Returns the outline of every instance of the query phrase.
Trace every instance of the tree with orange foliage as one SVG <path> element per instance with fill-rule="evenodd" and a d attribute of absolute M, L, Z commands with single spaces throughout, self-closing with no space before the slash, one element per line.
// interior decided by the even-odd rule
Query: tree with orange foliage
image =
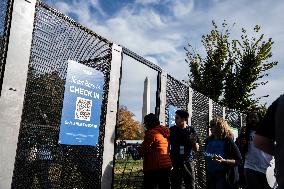
<path fill-rule="evenodd" d="M 144 136 L 144 130 L 141 125 L 140 122 L 136 121 L 135 121 L 133 117 L 136 116 L 131 111 L 127 110 L 127 107 L 122 105 L 122 106 L 119 107 L 118 112 L 117 134 L 117 139 L 122 140 L 142 140 Z"/>

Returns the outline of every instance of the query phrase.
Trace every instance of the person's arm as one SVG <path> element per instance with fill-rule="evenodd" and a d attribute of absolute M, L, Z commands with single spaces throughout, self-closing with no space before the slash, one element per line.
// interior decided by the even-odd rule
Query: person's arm
<path fill-rule="evenodd" d="M 213 159 L 219 163 L 224 164 L 225 164 L 229 166 L 235 166 L 236 164 L 236 160 L 234 159 L 225 159 L 220 156 L 218 156 Z"/>
<path fill-rule="evenodd" d="M 271 155 L 274 155 L 275 149 L 275 145 L 274 141 L 266 137 L 256 134 L 253 141 L 254 145 L 258 148 L 267 153 Z"/>
<path fill-rule="evenodd" d="M 193 129 L 193 132 L 191 133 L 189 138 L 192 145 L 192 150 L 195 152 L 199 151 L 199 139 L 197 134 L 193 127 L 190 129 Z"/>
<path fill-rule="evenodd" d="M 253 142 L 256 147 L 269 154 L 274 155 L 275 146 L 274 142 L 275 138 L 275 115 L 279 100 L 278 98 L 277 100 L 272 103 L 269 107 L 266 113 L 260 126 L 257 130 Z"/>
<path fill-rule="evenodd" d="M 191 134 L 190 138 L 192 145 L 192 150 L 196 152 L 199 151 L 199 146 L 198 139 L 196 133 L 192 134 Z"/>
<path fill-rule="evenodd" d="M 229 150 L 228 148 L 228 153 L 230 153 L 228 158 L 226 158 L 226 159 L 220 156 L 215 157 L 214 160 L 218 162 L 229 166 L 233 166 L 237 165 L 241 162 L 242 158 L 239 150 L 237 146 L 233 141 L 233 140 L 230 139 L 228 142 L 229 147 L 228 145 Z"/>
<path fill-rule="evenodd" d="M 152 144 L 153 144 L 154 140 L 154 135 L 151 133 L 149 132 L 145 134 L 145 136 L 144 140 L 141 145 L 139 149 L 138 147 L 138 149 L 140 156 L 144 156 L 150 149 Z"/>

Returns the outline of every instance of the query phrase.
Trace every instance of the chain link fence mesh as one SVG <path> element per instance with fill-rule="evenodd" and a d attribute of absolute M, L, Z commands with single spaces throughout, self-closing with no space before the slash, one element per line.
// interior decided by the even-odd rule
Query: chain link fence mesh
<path fill-rule="evenodd" d="M 238 111 L 230 109 L 226 109 L 225 114 L 226 119 L 230 127 L 237 128 L 238 130 L 241 126 L 241 113 Z"/>
<path fill-rule="evenodd" d="M 220 105 L 214 101 L 212 101 L 212 118 L 221 117 L 223 117 L 223 106 Z"/>
<path fill-rule="evenodd" d="M 65 188 L 100 188 L 101 176 L 104 131 L 109 78 L 111 57 L 111 51 L 112 43 L 80 25 L 42 3 L 38 1 L 36 9 L 32 45 L 24 103 L 23 111 L 18 141 L 13 178 L 12 183 L 12 188 L 56 188 L 60 189 Z M 64 92 L 64 87 L 67 71 L 67 60 L 73 60 L 103 72 L 105 77 L 103 102 L 99 135 L 98 145 L 94 147 L 90 146 L 80 146 L 62 145 L 58 144 L 59 131 Z"/>
<path fill-rule="evenodd" d="M 205 162 L 203 154 L 204 150 L 204 142 L 207 136 L 208 136 L 208 132 L 207 128 L 209 123 L 209 98 L 198 92 L 194 90 L 193 89 L 192 106 L 192 125 L 195 129 L 198 134 L 200 142 L 200 150 L 196 153 L 194 155 L 195 171 L 196 187 L 197 189 L 201 189 L 206 188 L 206 179 L 205 166 Z"/>
<path fill-rule="evenodd" d="M 77 23 L 43 3 L 37 2 L 36 10 L 32 46 L 24 104 L 13 177 L 12 188 L 96 188 L 100 188 L 101 176 L 104 131 L 105 125 L 106 108 L 110 69 L 112 43 Z M 99 140 L 97 147 L 85 146 L 71 146 L 58 144 L 59 129 L 67 69 L 67 60 L 73 60 L 103 72 L 105 77 L 104 91 Z M 192 124 L 199 136 L 201 150 L 194 155 L 196 182 L 196 188 L 201 189 L 206 188 L 206 182 L 205 163 L 203 155 L 204 147 L 204 141 L 208 135 L 209 113 L 209 98 L 193 89 L 192 106 Z M 134 161 L 126 151 L 125 158 L 128 163 L 117 161 L 114 171 L 114 188 L 141 188 L 143 179 L 142 160 Z M 168 111 L 170 104 L 180 109 L 188 110 L 189 94 L 189 87 L 168 74 L 166 88 L 166 124 L 168 124 Z M 0 48 L 2 55 L 0 62 L 0 74 L 4 63 L 3 53 L 7 42 L 7 27 L 10 17 L 11 1 L 3 0 L 0 9 L 1 13 L 0 20 L 5 14 L 5 23 L 1 35 Z M 241 119 L 238 111 L 226 110 L 226 118 L 232 127 L 239 128 Z M 223 116 L 223 107 L 213 101 L 212 117 Z M 159 71 L 162 69 L 154 67 Z"/>
<path fill-rule="evenodd" d="M 166 114 L 165 116 L 166 120 L 166 125 L 169 125 L 168 120 L 169 114 L 168 116 L 169 106 L 171 105 L 177 107 L 178 109 L 182 109 L 188 111 L 189 92 L 189 88 L 183 83 L 173 77 L 169 75 L 167 75 L 166 90 Z"/>

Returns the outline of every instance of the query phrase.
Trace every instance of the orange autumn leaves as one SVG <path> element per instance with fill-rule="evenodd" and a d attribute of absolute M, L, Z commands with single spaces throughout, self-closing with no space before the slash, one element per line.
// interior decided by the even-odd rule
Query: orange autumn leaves
<path fill-rule="evenodd" d="M 128 110 L 126 106 L 120 106 L 118 110 L 118 114 L 117 129 L 117 139 L 122 140 L 142 140 L 144 136 L 144 129 L 139 121 L 134 120 L 134 115 L 135 114 Z"/>

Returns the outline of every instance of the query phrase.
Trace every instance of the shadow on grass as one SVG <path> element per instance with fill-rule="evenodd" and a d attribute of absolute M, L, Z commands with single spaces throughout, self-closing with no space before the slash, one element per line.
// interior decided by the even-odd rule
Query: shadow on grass
<path fill-rule="evenodd" d="M 143 170 L 142 172 L 143 166 L 143 160 L 133 160 L 130 156 L 126 156 L 126 158 L 125 159 L 121 159 L 115 160 L 114 175 L 114 189 L 137 189 L 142 188 L 143 176 Z"/>

